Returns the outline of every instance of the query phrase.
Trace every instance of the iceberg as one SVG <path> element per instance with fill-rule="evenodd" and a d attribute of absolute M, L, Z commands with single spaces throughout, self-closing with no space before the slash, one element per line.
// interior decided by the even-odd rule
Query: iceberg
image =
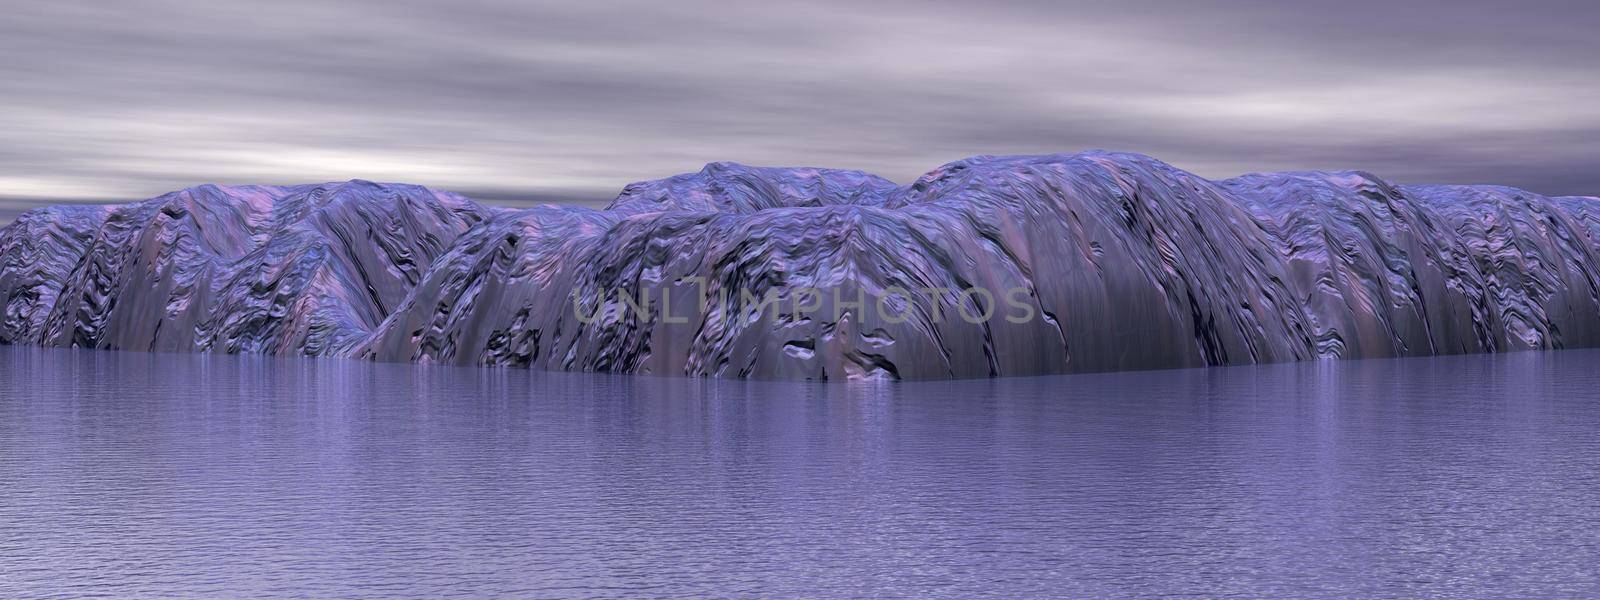
<path fill-rule="evenodd" d="M 710 164 L 697 173 L 628 185 L 606 209 L 551 205 L 512 210 L 417 186 L 360 181 L 306 186 L 202 186 L 127 205 L 49 207 L 27 213 L 0 232 L 0 343 L 144 351 L 243 353 L 694 376 L 817 379 L 943 379 L 1600 346 L 1600 197 L 1553 198 L 1502 186 L 1399 186 L 1364 172 L 1254 174 L 1215 182 L 1140 154 L 1093 152 L 1037 156 L 979 156 L 946 164 L 903 186 L 861 171 Z"/>

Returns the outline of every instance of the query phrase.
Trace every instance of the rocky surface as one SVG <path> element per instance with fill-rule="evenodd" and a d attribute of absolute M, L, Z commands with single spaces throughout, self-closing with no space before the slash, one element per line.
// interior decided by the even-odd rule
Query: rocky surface
<path fill-rule="evenodd" d="M 904 187 L 856 170 L 758 168 L 717 162 L 696 173 L 629 185 L 605 211 L 555 205 L 519 210 L 486 207 L 459 196 L 412 186 L 363 182 L 291 187 L 198 187 L 138 203 L 107 207 L 61 206 L 30 212 L 0 232 L 0 343 L 135 350 L 258 353 L 702 376 L 834 379 L 971 377 L 1600 346 L 1600 198 L 1548 198 L 1508 187 L 1398 186 L 1361 172 L 1259 174 L 1213 182 L 1141 155 L 1093 152 L 1073 155 L 976 157 L 944 165 Z"/>

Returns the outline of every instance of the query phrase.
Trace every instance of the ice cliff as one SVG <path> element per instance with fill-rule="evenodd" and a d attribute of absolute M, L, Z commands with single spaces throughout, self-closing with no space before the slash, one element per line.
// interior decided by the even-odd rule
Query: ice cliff
<path fill-rule="evenodd" d="M 904 187 L 860 171 L 764 168 L 717 162 L 696 173 L 629 185 L 604 211 L 556 205 L 517 210 L 486 207 L 463 197 L 414 186 L 363 182 L 287 187 L 199 187 L 121 206 L 60 206 L 29 212 L 0 232 L 0 343 L 132 350 L 254 353 L 726 377 L 930 379 L 1600 346 L 1600 198 L 1550 198 L 1501 186 L 1398 186 L 1363 172 L 1260 174 L 1213 182 L 1141 155 L 1094 152 L 1072 155 L 976 157 L 944 165 Z"/>

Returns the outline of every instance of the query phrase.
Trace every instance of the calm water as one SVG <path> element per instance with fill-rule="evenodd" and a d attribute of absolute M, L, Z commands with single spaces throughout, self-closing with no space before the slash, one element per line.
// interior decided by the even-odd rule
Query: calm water
<path fill-rule="evenodd" d="M 887 596 L 1233 594 L 1256 596 L 1596 595 L 1600 588 L 1600 352 L 1578 351 L 920 384 L 839 385 L 636 378 L 327 361 L 0 348 L 0 597 L 103 592 L 123 596 L 391 596 L 397 593 L 536 596 L 873 595 Z"/>

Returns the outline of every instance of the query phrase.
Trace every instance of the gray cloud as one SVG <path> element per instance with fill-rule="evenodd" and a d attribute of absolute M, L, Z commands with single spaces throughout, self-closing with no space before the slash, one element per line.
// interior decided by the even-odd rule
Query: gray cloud
<path fill-rule="evenodd" d="M 1231 1 L 800 4 L 677 2 L 588 3 L 371 1 L 334 3 L 167 0 L 30 2 L 8 7 L 0 31 L 0 206 L 0 221 L 34 203 L 73 199 L 137 199 L 204 182 L 294 183 L 359 178 L 420 183 L 511 203 L 544 201 L 603 202 L 630 181 L 694 170 L 710 160 L 862 168 L 903 182 L 943 162 L 981 153 L 1032 153 L 1104 148 L 1146 152 L 1210 177 L 1255 170 L 1361 168 L 1404 182 L 1501 182 L 1551 194 L 1600 194 L 1600 79 L 1594 76 L 1599 8 L 1587 3 L 1453 1 L 1304 3 Z"/>

